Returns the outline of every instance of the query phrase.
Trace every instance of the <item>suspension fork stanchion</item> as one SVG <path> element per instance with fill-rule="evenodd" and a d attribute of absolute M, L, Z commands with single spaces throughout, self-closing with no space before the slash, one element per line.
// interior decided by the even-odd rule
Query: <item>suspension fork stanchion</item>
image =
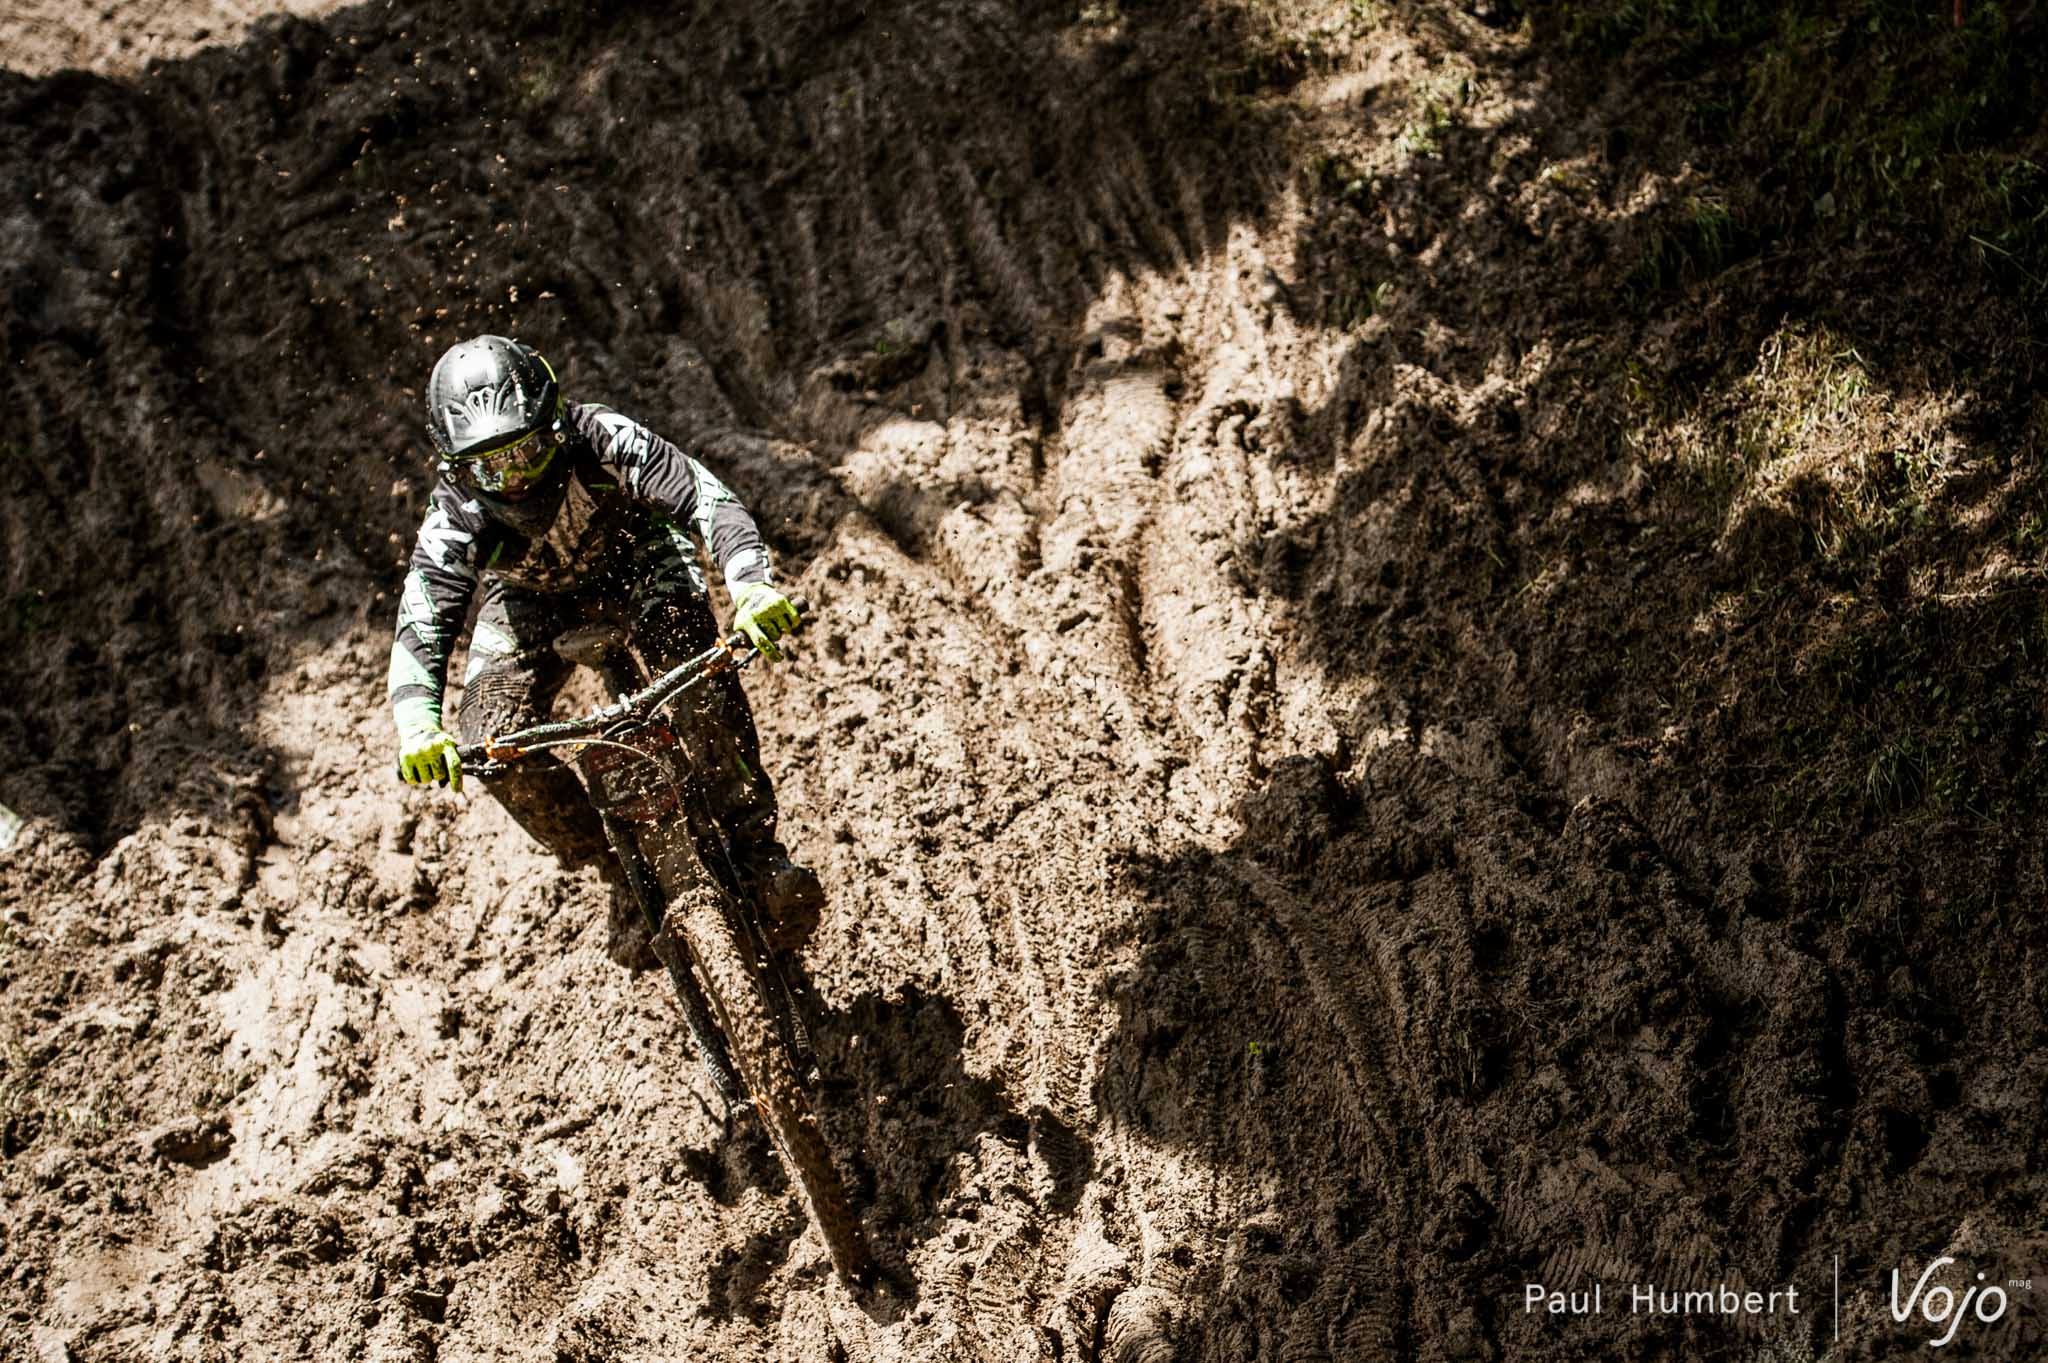
<path fill-rule="evenodd" d="M 670 953 L 658 952 L 668 970 L 693 1046 L 712 1083 L 728 1110 L 743 1096 L 743 1086 L 732 1065 L 723 1036 L 711 1014 L 709 1004 L 686 961 Z M 624 822 L 609 814 L 600 814 L 603 824 L 652 936 L 657 941 L 666 909 L 666 898 L 636 839 Z"/>
<path fill-rule="evenodd" d="M 800 1080 L 810 1084 L 813 1072 L 819 1068 L 809 1017 L 808 994 L 790 983 L 790 975 L 783 970 L 781 954 L 770 948 L 762 957 L 762 975 L 776 996 L 776 1011 L 784 1019 L 789 1032 L 788 1045 Z"/>
<path fill-rule="evenodd" d="M 731 1062 L 725 1039 L 711 1013 L 709 1003 L 687 962 L 674 952 L 658 952 L 669 974 L 694 1048 L 729 1115 L 744 1087 Z M 615 815 L 600 811 L 601 821 L 640 908 L 652 940 L 658 940 L 667 907 L 666 895 L 632 828 Z M 644 679 L 628 653 L 617 647 L 603 649 L 597 664 L 616 702 L 632 694 Z"/>
<path fill-rule="evenodd" d="M 769 944 L 757 899 L 738 872 L 720 822 L 707 803 L 700 803 L 685 821 L 697 825 L 689 830 L 708 872 L 719 881 L 729 904 L 738 916 L 739 937 L 755 960 L 759 978 L 799 1078 L 806 1082 L 817 1061 L 808 1018 L 799 992 L 789 984 L 781 954 Z M 719 864 L 712 863 L 711 854 L 716 854 Z"/>

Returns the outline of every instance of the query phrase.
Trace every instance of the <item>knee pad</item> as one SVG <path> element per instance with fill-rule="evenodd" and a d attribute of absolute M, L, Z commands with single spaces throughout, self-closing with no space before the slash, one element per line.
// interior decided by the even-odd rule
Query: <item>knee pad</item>
<path fill-rule="evenodd" d="M 457 715 L 457 730 L 464 742 L 475 743 L 520 727 L 522 716 L 529 712 L 529 701 L 535 686 L 532 672 L 509 663 L 498 666 L 488 666 L 471 677 L 464 688 Z"/>
<path fill-rule="evenodd" d="M 573 771 L 552 760 L 530 758 L 494 775 L 476 778 L 528 835 L 570 866 L 580 865 L 609 851 L 601 818 L 589 802 L 584 787 Z"/>

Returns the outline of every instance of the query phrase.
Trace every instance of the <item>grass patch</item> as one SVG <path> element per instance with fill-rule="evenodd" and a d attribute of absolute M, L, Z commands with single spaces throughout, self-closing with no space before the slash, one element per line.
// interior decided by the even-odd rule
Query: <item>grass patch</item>
<path fill-rule="evenodd" d="M 1723 200 L 1706 195 L 1688 199 L 1674 222 L 1653 232 L 1629 278 L 1629 286 L 1640 294 L 1662 292 L 1688 280 L 1716 275 L 1736 258 L 1742 238 L 1729 207 Z"/>
<path fill-rule="evenodd" d="M 1390 280 L 1368 285 L 1359 282 L 1346 284 L 1337 294 L 1329 311 L 1328 321 L 1342 331 L 1351 332 L 1358 330 L 1372 317 L 1385 311 L 1393 299 L 1394 289 Z"/>
<path fill-rule="evenodd" d="M 1728 549 L 1771 516 L 1797 525 L 1803 559 L 1820 561 L 1840 575 L 1869 570 L 1883 552 L 1940 520 L 1943 488 L 1982 456 L 1951 430 L 1958 399 L 1946 391 L 1897 394 L 1882 389 L 1856 345 L 1822 324 L 1796 322 L 1765 337 L 1749 369 L 1689 398 L 1671 392 L 1668 385 L 1632 359 L 1621 365 L 1624 444 L 1654 472 L 1666 476 Z M 2041 537 L 2048 520 L 2041 520 L 2030 533 Z"/>
<path fill-rule="evenodd" d="M 2038 289 L 2048 280 L 2048 177 L 2038 128 L 2039 110 L 2048 104 L 2048 63 L 2039 60 L 2048 20 L 2037 8 L 1969 0 L 1958 28 L 1950 7 L 1898 0 L 1849 0 L 1797 10 L 1753 0 L 1594 0 L 1560 6 L 1547 21 L 1568 50 L 1604 64 L 1624 59 L 1643 68 L 1638 76 L 1682 89 L 1684 129 L 1698 140 L 1731 142 L 1772 164 L 1791 192 L 1759 199 L 1784 230 L 1818 226 L 1855 235 L 1907 223 L 1929 227 L 2011 282 Z M 1661 243 L 1641 268 L 1650 279 L 1667 274 L 1701 246 L 1682 237 Z"/>
<path fill-rule="evenodd" d="M 2048 673 L 2048 612 L 2026 567 L 2048 552 L 2048 492 L 2004 447 L 1971 432 L 1963 390 L 1890 388 L 1853 338 L 1819 321 L 1783 324 L 1759 343 L 1752 357 L 1687 386 L 1639 358 L 1616 363 L 1623 445 L 1652 475 L 1671 529 L 1711 554 L 1713 580 L 1674 651 L 1649 650 L 1628 690 L 1653 689 L 1670 702 L 1658 715 L 1712 739 L 1692 752 L 1731 801 L 1730 815 L 1856 863 L 1866 839 L 1923 826 L 1990 838 L 2037 817 L 2040 790 L 2048 787 L 2048 742 L 2035 711 L 2041 676 Z"/>

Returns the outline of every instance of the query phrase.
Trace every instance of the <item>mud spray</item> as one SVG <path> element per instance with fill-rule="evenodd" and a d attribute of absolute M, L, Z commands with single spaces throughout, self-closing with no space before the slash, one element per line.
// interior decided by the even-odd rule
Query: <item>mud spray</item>
<path fill-rule="evenodd" d="M 0 1356 L 10 1360 L 1798 1359 L 2027 1352 L 2042 1213 L 2039 729 L 2037 317 L 2004 288 L 1881 233 L 1824 256 L 1753 237 L 1709 261 L 1701 244 L 1743 163 L 1698 141 L 1701 114 L 1633 69 L 1580 59 L 1519 9 L 1288 3 L 593 5 L 557 10 L 381 1 L 280 16 L 233 4 L 28 5 L 0 23 L 1 801 L 23 819 L 0 855 Z M 570 386 L 687 443 L 745 498 L 819 614 L 794 663 L 748 679 L 793 845 L 831 892 L 805 962 L 819 995 L 824 1114 L 878 1246 L 916 1285 L 863 1303 L 839 1287 L 759 1131 L 724 1128 L 660 985 L 604 959 L 604 886 L 557 870 L 490 803 L 395 787 L 382 685 L 402 565 L 428 489 L 418 390 L 442 347 L 484 329 L 541 345 Z M 1892 717 L 1967 716 L 1974 737 L 1916 739 Z"/>

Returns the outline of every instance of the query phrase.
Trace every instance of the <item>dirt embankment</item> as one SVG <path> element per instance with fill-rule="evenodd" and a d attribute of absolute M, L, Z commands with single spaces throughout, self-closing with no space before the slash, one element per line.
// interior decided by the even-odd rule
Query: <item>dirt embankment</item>
<path fill-rule="evenodd" d="M 1821 256 L 1796 237 L 1705 253 L 1700 234 L 1769 194 L 1662 93 L 1581 61 L 1509 12 L 1214 4 L 649 7 L 621 3 L 508 19 L 502 7 L 367 5 L 256 28 L 128 79 L 0 72 L 0 331 L 5 367 L 0 799 L 29 823 L 0 861 L 1 1350 L 25 1358 L 1543 1359 L 1873 1356 L 1920 1347 L 1885 1314 L 1885 1275 L 1938 1257 L 2023 1267 L 2041 1222 L 2038 759 L 2036 320 L 1988 277 L 1884 232 Z M 792 841 L 833 893 L 812 948 L 829 1112 L 879 1245 L 918 1290 L 862 1309 L 840 1291 L 760 1137 L 723 1134 L 659 988 L 604 961 L 601 885 L 553 870 L 490 804 L 395 788 L 381 690 L 399 569 L 426 495 L 416 393 L 441 347 L 485 328 L 541 344 L 572 388 L 692 440 L 746 498 L 822 613 L 796 665 L 750 680 Z M 1527 1316 L 1523 1283 L 1826 1284 L 1840 1255 L 1844 1309 L 1748 1328 L 1709 1319 Z M 2024 1299 L 1997 1347 L 2026 1347 Z"/>

